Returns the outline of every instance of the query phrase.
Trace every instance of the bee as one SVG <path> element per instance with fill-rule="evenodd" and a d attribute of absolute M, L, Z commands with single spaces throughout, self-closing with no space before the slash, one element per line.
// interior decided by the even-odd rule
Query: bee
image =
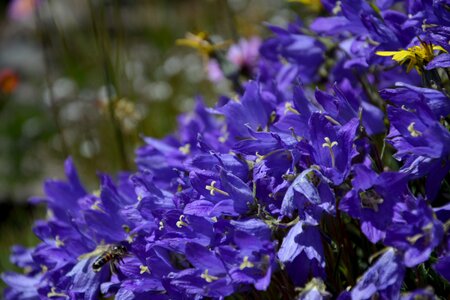
<path fill-rule="evenodd" d="M 117 274 L 117 263 L 123 263 L 123 257 L 127 254 L 128 250 L 124 245 L 118 244 L 113 244 L 108 246 L 106 250 L 93 262 L 92 267 L 95 272 L 100 271 L 109 261 L 110 265 L 110 269 L 112 273 Z"/>

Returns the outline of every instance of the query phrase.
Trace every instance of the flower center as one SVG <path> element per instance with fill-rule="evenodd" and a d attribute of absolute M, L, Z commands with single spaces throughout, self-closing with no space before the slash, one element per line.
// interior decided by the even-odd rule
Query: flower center
<path fill-rule="evenodd" d="M 365 208 L 369 208 L 378 213 L 379 207 L 377 207 L 385 201 L 382 198 L 375 190 L 371 189 L 370 190 L 364 191 L 360 193 L 359 194 L 361 201 L 361 206 Z"/>
<path fill-rule="evenodd" d="M 322 144 L 323 149 L 324 148 L 329 148 L 329 151 L 331 158 L 332 167 L 334 168 L 335 166 L 335 156 L 332 148 L 338 145 L 338 142 L 336 141 L 331 142 L 330 138 L 329 137 L 325 137 L 325 139 L 324 137 L 325 143 Z"/>
<path fill-rule="evenodd" d="M 216 181 L 212 181 L 210 185 L 205 186 L 205 189 L 209 191 L 210 191 L 210 195 L 213 196 L 215 195 L 215 192 L 219 193 L 225 196 L 229 196 L 230 195 L 226 192 L 216 187 L 215 188 Z"/>
<path fill-rule="evenodd" d="M 208 274 L 208 269 L 207 269 L 201 274 L 201 278 L 205 279 L 206 282 L 210 283 L 214 281 L 219 279 L 218 277 Z"/>

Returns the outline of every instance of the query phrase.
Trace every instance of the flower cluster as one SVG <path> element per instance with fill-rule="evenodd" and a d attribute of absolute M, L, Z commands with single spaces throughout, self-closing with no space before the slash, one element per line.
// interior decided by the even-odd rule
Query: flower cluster
<path fill-rule="evenodd" d="M 261 43 L 258 56 L 253 51 L 239 50 L 259 42 L 243 40 L 229 52 L 230 57 L 240 56 L 237 63 L 246 74 L 238 78 L 242 92 L 233 97 L 221 97 L 215 107 L 207 109 L 199 98 L 193 111 L 179 118 L 179 131 L 163 139 L 145 138 L 145 145 L 136 151 L 137 172 L 119 174 L 115 180 L 102 174 L 99 192 L 88 193 L 81 184 L 71 160 L 66 161 L 67 181 L 47 181 L 44 188 L 47 197 L 31 201 L 48 205 L 48 218 L 35 223 L 34 232 L 43 242 L 31 250 L 15 246 L 11 258 L 25 273 L 6 273 L 1 276 L 9 286 L 4 293 L 6 299 L 93 299 L 115 295 L 116 299 L 218 299 L 237 294 L 250 298 L 287 299 L 326 299 L 334 296 L 340 299 L 434 299 L 435 294 L 444 297 L 450 292 L 450 203 L 449 199 L 450 141 L 449 123 L 450 105 L 450 17 L 447 0 L 403 1 L 322 0 L 322 17 L 290 24 L 287 28 L 269 26 L 274 35 Z"/>

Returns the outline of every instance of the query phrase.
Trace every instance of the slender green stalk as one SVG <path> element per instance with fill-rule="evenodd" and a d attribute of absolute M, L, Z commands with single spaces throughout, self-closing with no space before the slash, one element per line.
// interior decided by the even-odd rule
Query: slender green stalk
<path fill-rule="evenodd" d="M 61 142 L 61 150 L 64 157 L 69 156 L 69 150 L 67 142 L 65 137 L 63 128 L 61 122 L 59 118 L 59 110 L 58 106 L 53 90 L 51 76 L 50 74 L 51 70 L 51 57 L 48 51 L 48 47 L 50 42 L 49 37 L 46 31 L 45 25 L 41 18 L 40 14 L 40 10 L 42 6 L 38 6 L 35 11 L 35 16 L 36 28 L 43 54 L 44 62 L 45 72 L 44 76 L 47 87 L 50 104 L 51 113 Z M 48 5 L 52 5 L 49 2 Z"/>
<path fill-rule="evenodd" d="M 125 170 L 129 169 L 126 153 L 124 138 L 120 124 L 115 114 L 114 100 L 118 97 L 114 94 L 119 94 L 117 81 L 114 76 L 113 66 L 109 55 L 106 50 L 107 39 L 104 35 L 100 35 L 99 29 L 96 20 L 97 19 L 94 12 L 94 8 L 91 0 L 88 0 L 90 10 L 92 26 L 97 44 L 101 54 L 106 89 L 108 101 L 108 110 L 113 128 L 114 134 L 118 149 L 121 162 L 121 167 Z M 104 20 L 104 16 L 103 13 L 100 19 Z M 114 87 L 115 92 L 113 90 Z"/>

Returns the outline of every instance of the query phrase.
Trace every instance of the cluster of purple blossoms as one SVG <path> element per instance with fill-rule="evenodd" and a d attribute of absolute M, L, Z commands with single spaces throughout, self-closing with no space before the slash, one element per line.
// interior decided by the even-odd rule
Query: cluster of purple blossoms
<path fill-rule="evenodd" d="M 255 299 L 432 299 L 448 296 L 450 276 L 450 118 L 450 3 L 446 0 L 375 1 L 351 0 L 322 0 L 322 17 L 293 23 L 286 28 L 269 26 L 274 35 L 261 43 L 258 62 L 254 50 L 244 48 L 239 62 L 248 75 L 239 77 L 240 91 L 235 97 L 221 97 L 215 107 L 207 108 L 198 99 L 194 111 L 179 118 L 179 131 L 161 140 L 145 137 L 145 145 L 136 152 L 137 173 L 122 173 L 114 179 L 102 174 L 99 192 L 89 193 L 82 187 L 71 159 L 66 160 L 67 181 L 47 181 L 44 186 L 46 197 L 31 202 L 47 204 L 48 218 L 36 222 L 34 232 L 43 241 L 34 248 L 13 247 L 11 260 L 25 272 L 1 274 L 7 285 L 5 299 L 93 299 L 115 295 L 116 299 L 221 299 L 228 296 Z M 241 42 L 239 48 L 260 44 Z M 124 249 L 125 255 L 114 252 L 113 247 Z"/>

